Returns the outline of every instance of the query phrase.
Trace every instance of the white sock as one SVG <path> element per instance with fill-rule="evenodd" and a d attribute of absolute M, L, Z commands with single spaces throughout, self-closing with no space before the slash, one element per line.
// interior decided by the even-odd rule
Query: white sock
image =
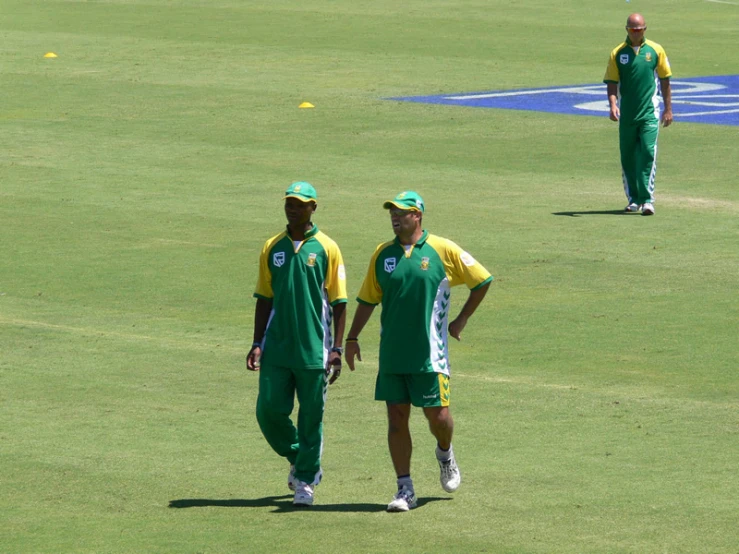
<path fill-rule="evenodd" d="M 398 490 L 402 489 L 403 487 L 404 486 L 412 490 L 414 489 L 412 480 L 410 476 L 411 475 L 409 475 L 397 479 L 397 482 Z"/>
<path fill-rule="evenodd" d="M 436 452 L 436 456 L 439 461 L 447 461 L 452 458 L 453 452 L 453 448 L 451 444 L 447 451 L 442 450 L 437 443 Z"/>

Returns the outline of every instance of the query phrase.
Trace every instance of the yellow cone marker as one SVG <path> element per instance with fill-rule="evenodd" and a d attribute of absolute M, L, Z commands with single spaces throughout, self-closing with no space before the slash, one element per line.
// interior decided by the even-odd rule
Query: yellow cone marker
<path fill-rule="evenodd" d="M 297 107 L 302 108 L 314 108 L 315 106 L 309 102 L 303 102 Z"/>
<path fill-rule="evenodd" d="M 44 55 L 44 58 L 56 58 L 58 57 L 55 53 L 51 52 L 49 52 Z"/>

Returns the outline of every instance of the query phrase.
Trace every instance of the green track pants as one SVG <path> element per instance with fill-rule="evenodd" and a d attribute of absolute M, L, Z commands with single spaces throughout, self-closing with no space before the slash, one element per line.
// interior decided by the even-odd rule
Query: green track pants
<path fill-rule="evenodd" d="M 652 121 L 627 123 L 622 121 L 619 126 L 619 137 L 624 191 L 630 203 L 641 204 L 654 202 L 654 194 L 656 170 L 657 146 L 659 123 L 656 119 Z"/>
<path fill-rule="evenodd" d="M 295 474 L 298 479 L 309 484 L 317 485 L 322 478 L 321 459 L 323 444 L 322 424 L 328 384 L 324 370 L 294 370 L 287 368 L 263 365 L 260 369 L 259 382 L 259 392 L 256 411 L 257 420 L 264 437 L 276 453 L 295 465 Z M 290 417 L 293 410 L 296 392 L 299 406 L 296 428 Z"/>

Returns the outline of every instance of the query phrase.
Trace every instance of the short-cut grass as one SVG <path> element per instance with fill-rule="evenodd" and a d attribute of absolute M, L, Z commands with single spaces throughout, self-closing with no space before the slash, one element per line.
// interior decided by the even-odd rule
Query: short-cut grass
<path fill-rule="evenodd" d="M 739 194 L 736 186 L 737 128 L 678 121 L 661 134 L 655 217 L 624 215 L 616 125 L 604 118 L 400 103 L 388 97 L 599 82 L 630 10 L 643 11 L 652 37 L 668 50 L 676 78 L 728 74 L 739 68 L 739 7 L 730 2 L 557 2 L 282 0 L 0 0 L 0 552 L 590 552 L 738 553 L 739 380 L 737 373 Z M 487 298 L 452 351 L 452 409 L 456 422 L 455 448 L 465 481 L 454 496 L 440 490 L 432 438 L 419 411 L 413 413 L 413 475 L 420 503 L 410 514 L 384 513 L 396 484 L 386 445 L 385 408 L 373 400 L 379 326 L 377 313 L 360 339 L 365 361 L 331 388 L 325 423 L 324 478 L 311 511 L 293 510 L 285 482 L 288 465 L 266 445 L 254 418 L 258 379 L 243 366 L 251 340 L 258 253 L 265 240 L 283 229 L 282 192 L 295 179 L 312 181 L 321 196 L 315 222 L 341 246 L 348 271 L 349 318 L 373 248 L 393 236 L 381 202 L 408 188 L 425 196 L 425 227 L 464 246 L 496 276 Z M 467 294 L 456 288 L 457 310 Z"/>

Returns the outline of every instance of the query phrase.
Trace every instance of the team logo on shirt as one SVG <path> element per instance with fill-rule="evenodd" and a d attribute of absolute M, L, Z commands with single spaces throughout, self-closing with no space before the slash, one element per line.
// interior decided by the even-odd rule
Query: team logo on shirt
<path fill-rule="evenodd" d="M 467 252 L 463 252 L 460 257 L 461 260 L 465 266 L 469 267 L 474 266 L 476 262 L 474 258 L 468 253 Z"/>
<path fill-rule="evenodd" d="M 430 261 L 428 257 L 423 257 L 421 262 L 420 267 L 422 270 L 427 271 L 429 267 L 429 263 Z"/>
<path fill-rule="evenodd" d="M 629 63 L 629 58 L 628 54 L 621 54 L 619 60 L 622 65 L 625 65 Z"/>
<path fill-rule="evenodd" d="M 314 267 L 316 263 L 317 254 L 315 253 L 310 253 L 307 260 L 307 265 L 311 267 Z"/>
<path fill-rule="evenodd" d="M 647 52 L 645 56 L 645 58 L 647 62 L 651 62 L 652 58 L 652 56 L 651 52 Z"/>
<path fill-rule="evenodd" d="M 394 258 L 388 258 L 384 260 L 384 268 L 387 273 L 392 273 L 396 267 L 396 259 Z"/>
<path fill-rule="evenodd" d="M 285 252 L 278 252 L 273 254 L 273 262 L 274 266 L 279 267 L 281 267 L 285 262 Z"/>

